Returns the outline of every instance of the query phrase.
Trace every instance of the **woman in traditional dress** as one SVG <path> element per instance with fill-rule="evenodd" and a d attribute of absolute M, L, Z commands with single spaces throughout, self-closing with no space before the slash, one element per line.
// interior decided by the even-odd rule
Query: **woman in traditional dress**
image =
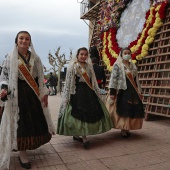
<path fill-rule="evenodd" d="M 95 75 L 91 61 L 88 55 L 88 51 L 85 47 L 81 47 L 83 48 L 78 49 L 77 54 L 72 60 L 69 64 L 67 71 L 67 73 L 64 90 L 63 92 L 62 99 L 58 120 L 57 133 L 61 135 L 73 136 L 73 139 L 82 142 L 84 148 L 87 149 L 89 145 L 89 142 L 86 136 L 89 135 L 93 135 L 105 132 L 112 128 L 112 124 L 109 113 L 100 98 L 100 90 L 98 87 Z"/>
<path fill-rule="evenodd" d="M 19 151 L 19 156 L 18 158 L 20 163 L 23 168 L 30 169 L 31 165 L 27 156 L 26 150 L 33 150 L 50 141 L 51 138 L 55 131 L 54 128 L 49 111 L 48 104 L 48 92 L 47 88 L 45 88 L 43 80 L 44 80 L 43 67 L 40 59 L 35 52 L 32 43 L 30 34 L 26 31 L 22 31 L 17 34 L 13 51 L 7 56 L 5 61 L 3 65 L 2 74 L 2 78 L 8 85 L 8 90 L 2 88 L 0 95 L 2 100 L 8 93 L 8 100 L 6 100 L 0 128 L 0 170 L 9 169 L 10 159 L 10 154 L 12 150 Z"/>
<path fill-rule="evenodd" d="M 140 86 L 138 78 L 137 69 L 135 65 L 131 61 L 131 51 L 129 48 L 126 48 L 122 49 L 116 62 L 114 63 L 111 75 L 109 86 L 110 91 L 110 95 L 107 99 L 106 106 L 108 109 L 116 129 L 121 129 L 121 135 L 126 138 L 128 138 L 131 134 L 129 130 L 132 130 L 141 129 L 142 127 L 144 115 L 144 111 L 142 102 L 142 98 Z"/>

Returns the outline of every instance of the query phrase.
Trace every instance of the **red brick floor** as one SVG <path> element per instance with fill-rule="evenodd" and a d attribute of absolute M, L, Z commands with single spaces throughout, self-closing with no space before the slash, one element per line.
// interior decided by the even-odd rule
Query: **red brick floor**
<path fill-rule="evenodd" d="M 150 121 L 144 122 L 143 129 L 136 131 L 132 131 L 132 135 L 129 139 L 125 139 L 120 136 L 120 131 L 112 129 L 112 130 L 103 134 L 91 136 L 88 137 L 90 141 L 90 148 L 86 150 L 78 143 L 72 140 L 72 137 L 55 135 L 49 143 L 45 145 L 34 151 L 29 151 L 29 156 L 32 166 L 32 170 L 110 170 L 170 170 L 170 119 L 155 119 L 154 121 Z M 57 120 L 57 116 L 59 107 L 61 100 L 60 95 L 55 96 L 49 96 L 49 104 L 53 120 L 56 126 Z M 18 153 L 12 153 L 11 159 L 10 170 L 22 170 L 17 159 Z"/>

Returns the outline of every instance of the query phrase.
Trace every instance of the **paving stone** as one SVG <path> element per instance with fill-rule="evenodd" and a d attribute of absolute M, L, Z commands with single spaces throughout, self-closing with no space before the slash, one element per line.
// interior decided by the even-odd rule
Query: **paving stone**
<path fill-rule="evenodd" d="M 132 131 L 132 136 L 128 139 L 122 138 L 120 134 L 120 130 L 113 129 L 103 134 L 87 136 L 90 142 L 90 146 L 88 150 L 84 149 L 81 144 L 73 140 L 71 136 L 62 136 L 57 134 L 53 136 L 51 141 L 37 149 L 32 151 L 28 151 L 28 155 L 32 166 L 32 170 L 109 170 L 107 169 L 114 170 L 170 170 L 170 119 L 156 119 L 152 121 L 144 121 L 143 129 Z M 53 121 L 56 127 L 57 120 L 57 116 L 61 100 L 60 94 L 56 96 L 49 96 L 49 104 Z M 11 157 L 10 170 L 24 170 L 20 165 L 18 159 L 18 152 L 12 152 Z"/>
<path fill-rule="evenodd" d="M 101 161 L 97 160 L 88 160 L 90 161 L 86 161 L 90 168 L 91 166 L 91 169 L 96 170 L 109 170 L 109 169 L 106 164 L 105 166 Z"/>
<path fill-rule="evenodd" d="M 67 165 L 58 165 L 54 167 L 58 170 L 67 170 L 69 169 L 65 166 Z"/>
<path fill-rule="evenodd" d="M 155 165 L 144 166 L 140 168 L 136 168 L 133 170 L 169 170 L 170 168 L 170 162 L 162 162 L 164 163 L 153 164 Z"/>

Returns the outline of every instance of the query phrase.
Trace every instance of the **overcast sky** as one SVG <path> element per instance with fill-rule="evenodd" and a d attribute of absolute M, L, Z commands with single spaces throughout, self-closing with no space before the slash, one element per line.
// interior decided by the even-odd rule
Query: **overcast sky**
<path fill-rule="evenodd" d="M 69 55 L 69 48 L 72 48 L 74 52 L 80 47 L 84 46 L 88 48 L 88 27 L 80 17 L 80 4 L 75 0 L 0 0 L 0 63 L 2 62 L 6 54 L 12 50 L 14 44 L 14 40 L 17 33 L 22 30 L 26 30 L 30 33 L 32 37 L 32 41 L 36 52 L 40 57 L 44 65 L 48 68 L 50 67 L 47 57 L 49 49 L 54 56 L 54 51 L 57 47 L 61 46 L 61 54 L 66 53 L 64 54 Z"/>

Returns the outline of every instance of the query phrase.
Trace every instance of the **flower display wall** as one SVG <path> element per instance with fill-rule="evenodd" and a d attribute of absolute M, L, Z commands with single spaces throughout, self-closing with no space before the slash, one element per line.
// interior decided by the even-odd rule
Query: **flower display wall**
<path fill-rule="evenodd" d="M 102 21 L 98 24 L 100 24 L 100 29 L 103 33 L 103 31 L 107 31 L 109 28 L 114 27 L 119 27 L 119 22 L 122 11 L 125 9 L 127 4 L 133 0 L 107 0 L 103 3 L 102 3 L 100 19 Z"/>
<path fill-rule="evenodd" d="M 135 63 L 137 61 L 135 60 L 140 60 L 146 56 L 147 55 L 148 55 L 149 46 L 154 40 L 156 34 L 158 30 L 163 23 L 163 19 L 165 18 L 165 14 L 166 8 L 168 2 L 164 0 L 153 0 L 152 2 L 151 0 L 151 5 L 150 9 L 146 12 L 145 21 L 144 25 L 142 30 L 137 37 L 136 40 L 133 41 L 127 46 L 131 49 L 132 53 L 132 58 Z M 101 38 L 103 45 L 102 53 L 101 53 L 108 70 L 111 71 L 112 67 L 118 56 L 121 49 L 121 48 L 118 43 L 116 37 L 118 28 L 119 28 L 120 17 L 119 16 L 116 22 L 116 18 L 114 21 L 111 25 L 107 24 L 107 30 L 103 23 L 103 26 L 101 23 Z M 112 3 L 116 2 L 119 6 L 121 3 L 125 8 L 130 1 L 116 0 L 118 1 L 112 1 Z M 106 4 L 107 4 L 107 6 L 110 1 L 111 0 L 108 0 Z M 110 14 L 113 9 L 111 7 L 110 9 Z M 112 22 L 108 20 L 110 24 Z M 123 5 L 123 3 L 127 3 L 125 4 Z M 121 16 L 121 12 L 119 15 Z M 105 23 L 106 25 L 106 21 L 104 21 Z M 117 24 L 113 24 L 113 23 L 115 23 Z"/>

